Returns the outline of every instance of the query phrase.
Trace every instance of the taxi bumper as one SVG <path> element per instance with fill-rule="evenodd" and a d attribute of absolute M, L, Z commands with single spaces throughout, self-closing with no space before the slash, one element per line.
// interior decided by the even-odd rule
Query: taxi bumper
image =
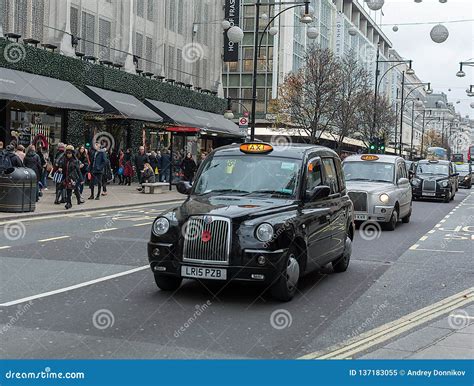
<path fill-rule="evenodd" d="M 229 260 L 229 264 L 211 264 L 189 261 L 183 261 L 173 244 L 159 243 L 148 242 L 148 256 L 151 270 L 156 273 L 185 278 L 205 280 L 234 281 L 240 281 L 270 283 L 274 281 L 284 269 L 284 265 L 288 249 L 282 249 L 275 251 L 245 249 L 240 256 L 231 256 Z"/>

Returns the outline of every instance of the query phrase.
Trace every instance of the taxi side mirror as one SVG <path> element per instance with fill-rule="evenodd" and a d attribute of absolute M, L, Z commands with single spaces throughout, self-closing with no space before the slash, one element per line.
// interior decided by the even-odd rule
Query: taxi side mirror
<path fill-rule="evenodd" d="M 397 182 L 398 185 L 404 185 L 409 183 L 409 179 L 407 178 L 402 178 L 404 177 L 400 178 Z"/>
<path fill-rule="evenodd" d="M 192 187 L 192 185 L 187 181 L 182 181 L 177 184 L 177 191 L 182 194 L 185 195 L 189 195 L 191 191 Z"/>
<path fill-rule="evenodd" d="M 321 185 L 323 186 L 318 186 L 311 190 L 307 190 L 305 200 L 309 202 L 328 197 L 330 195 L 331 191 L 330 187 L 329 186 Z"/>

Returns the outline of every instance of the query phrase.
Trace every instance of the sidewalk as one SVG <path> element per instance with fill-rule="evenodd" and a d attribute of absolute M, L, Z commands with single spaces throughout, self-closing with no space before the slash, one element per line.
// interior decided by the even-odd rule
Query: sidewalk
<path fill-rule="evenodd" d="M 97 209 L 107 209 L 152 204 L 157 204 L 169 201 L 177 201 L 182 200 L 186 197 L 176 192 L 174 186 L 172 191 L 166 190 L 162 193 L 146 194 L 137 191 L 138 184 L 133 184 L 130 186 L 121 186 L 114 184 L 108 186 L 108 196 L 101 196 L 100 200 L 89 200 L 87 199 L 90 194 L 90 190 L 86 188 L 83 193 L 83 197 L 86 202 L 78 207 L 74 194 L 72 199 L 73 207 L 66 211 L 64 204 L 54 205 L 55 195 L 55 190 L 53 185 L 49 180 L 49 191 L 43 191 L 43 196 L 37 204 L 35 212 L 29 213 L 8 213 L 0 212 L 0 221 L 4 221 L 22 218 L 78 212 Z"/>
<path fill-rule="evenodd" d="M 435 321 L 400 338 L 395 339 L 379 348 L 354 359 L 470 359 L 474 359 L 474 303 L 468 306 L 450 313 Z"/>

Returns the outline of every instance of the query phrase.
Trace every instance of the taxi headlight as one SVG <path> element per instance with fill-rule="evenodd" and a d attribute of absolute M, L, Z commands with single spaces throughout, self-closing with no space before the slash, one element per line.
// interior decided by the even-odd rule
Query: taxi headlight
<path fill-rule="evenodd" d="M 420 185 L 421 182 L 422 181 L 416 178 L 413 178 L 411 182 L 413 186 L 417 186 Z"/>
<path fill-rule="evenodd" d="M 463 178 L 466 180 L 467 180 L 471 177 L 468 175 L 467 175 Z"/>
<path fill-rule="evenodd" d="M 385 204 L 388 204 L 389 200 L 390 202 L 390 197 L 385 193 L 384 193 L 380 195 L 379 198 L 380 201 Z"/>
<path fill-rule="evenodd" d="M 448 187 L 449 184 L 447 180 L 445 180 L 441 182 L 440 185 L 445 188 Z"/>
<path fill-rule="evenodd" d="M 258 240 L 262 242 L 266 242 L 270 241 L 273 237 L 274 233 L 273 227 L 269 224 L 267 223 L 263 223 L 257 227 L 256 232 L 256 236 Z"/>
<path fill-rule="evenodd" d="M 159 217 L 154 223 L 152 228 L 153 232 L 156 236 L 160 236 L 165 234 L 168 232 L 170 225 L 169 220 L 163 217 Z"/>

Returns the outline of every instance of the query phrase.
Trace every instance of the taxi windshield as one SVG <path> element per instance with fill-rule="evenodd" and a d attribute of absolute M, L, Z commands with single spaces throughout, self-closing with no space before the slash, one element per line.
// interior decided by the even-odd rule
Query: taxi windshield
<path fill-rule="evenodd" d="M 344 162 L 343 167 L 346 181 L 363 181 L 382 182 L 393 183 L 394 177 L 394 164 L 390 163 L 376 162 L 364 161 L 359 162 Z"/>
<path fill-rule="evenodd" d="M 216 156 L 206 161 L 203 170 L 195 184 L 193 193 L 196 195 L 217 194 L 256 195 L 269 195 L 275 197 L 294 198 L 300 170 L 301 161 L 295 159 L 271 157 L 263 155 L 239 155 L 231 157 Z"/>
<path fill-rule="evenodd" d="M 460 165 L 456 165 L 456 170 L 459 172 L 469 172 L 470 170 L 470 166 L 467 164 L 464 164 Z"/>
<path fill-rule="evenodd" d="M 419 163 L 417 169 L 416 173 L 419 174 L 448 175 L 449 173 L 449 168 L 447 164 L 431 163 Z"/>

